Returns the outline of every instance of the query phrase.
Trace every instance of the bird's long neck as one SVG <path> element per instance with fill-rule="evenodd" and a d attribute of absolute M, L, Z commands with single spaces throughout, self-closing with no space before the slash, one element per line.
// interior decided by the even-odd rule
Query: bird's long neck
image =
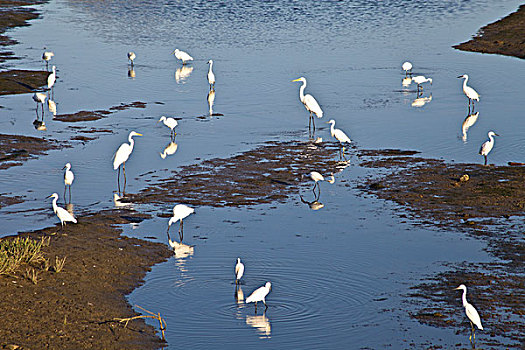
<path fill-rule="evenodd" d="M 303 83 L 300 89 L 300 100 L 303 101 L 304 99 L 304 91 L 307 83 L 305 82 L 307 81 L 303 81 Z"/>
<path fill-rule="evenodd" d="M 331 129 L 330 127 L 331 133 L 332 137 L 333 136 L 335 132 L 335 123 L 331 123 Z"/>
<path fill-rule="evenodd" d="M 491 133 L 491 135 L 489 135 L 489 139 L 491 144 L 494 143 L 494 137 Z"/>
<path fill-rule="evenodd" d="M 57 199 L 58 198 L 54 197 L 52 203 L 53 209 L 56 214 L 57 211 L 57 207 L 58 209 L 57 203 Z"/>
<path fill-rule="evenodd" d="M 212 70 L 213 62 L 211 62 L 209 68 L 209 73 L 212 73 Z"/>
<path fill-rule="evenodd" d="M 129 139 L 130 146 L 132 150 L 134 146 L 134 141 L 132 137 L 133 136 L 129 136 L 128 141 Z"/>
<path fill-rule="evenodd" d="M 467 77 L 469 76 L 465 77 L 465 79 L 463 84 L 463 88 L 464 90 L 467 86 L 467 82 L 469 78 Z"/>
<path fill-rule="evenodd" d="M 467 292 L 465 288 L 463 291 L 462 300 L 463 305 L 465 308 L 468 303 L 466 298 L 466 294 Z"/>

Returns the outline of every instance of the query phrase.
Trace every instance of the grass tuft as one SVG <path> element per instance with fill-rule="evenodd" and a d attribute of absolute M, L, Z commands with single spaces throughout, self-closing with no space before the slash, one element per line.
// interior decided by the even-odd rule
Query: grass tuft
<path fill-rule="evenodd" d="M 45 262 L 45 260 L 41 247 L 49 245 L 49 239 L 43 238 L 39 241 L 28 237 L 26 238 L 17 237 L 15 238 L 9 238 L 0 240 L 0 275 L 11 274 L 15 273 L 22 264 L 37 264 Z"/>

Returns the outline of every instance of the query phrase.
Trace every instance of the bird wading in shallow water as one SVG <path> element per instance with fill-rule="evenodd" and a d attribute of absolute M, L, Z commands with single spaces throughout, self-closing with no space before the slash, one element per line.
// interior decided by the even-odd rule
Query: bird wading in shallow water
<path fill-rule="evenodd" d="M 113 160 L 113 164 L 114 170 L 118 170 L 118 178 L 117 176 L 118 184 L 118 191 L 120 194 L 120 166 L 122 165 L 124 177 L 124 181 L 123 192 L 125 192 L 126 183 L 125 164 L 133 150 L 134 144 L 133 136 L 143 136 L 143 135 L 132 130 L 128 137 L 129 144 L 124 143 L 119 147 L 114 156 Z"/>
<path fill-rule="evenodd" d="M 341 154 L 344 155 L 345 148 L 343 144 L 346 143 L 351 143 L 351 141 L 347 135 L 341 130 L 335 128 L 335 120 L 331 119 L 333 120 L 328 121 L 327 123 L 331 124 L 331 136 L 336 138 L 339 141 L 342 148 Z"/>
<path fill-rule="evenodd" d="M 456 77 L 459 78 L 463 78 L 465 79 L 463 83 L 463 91 L 464 93 L 467 97 L 469 101 L 469 114 L 474 112 L 474 100 L 478 101 L 479 103 L 479 99 L 480 95 L 472 88 L 473 87 L 467 86 L 467 83 L 469 78 L 470 77 L 466 74 Z M 471 108 L 471 101 L 472 103 L 472 111 Z"/>
<path fill-rule="evenodd" d="M 477 311 L 474 306 L 469 303 L 466 298 L 467 290 L 466 285 L 462 284 L 454 290 L 463 290 L 462 299 L 462 303 L 471 326 L 471 334 L 469 338 L 471 342 L 473 337 L 475 343 L 475 331 L 474 324 L 478 329 L 483 330 L 483 326 L 482 326 L 480 317 Z"/>
<path fill-rule="evenodd" d="M 49 62 L 54 55 L 54 53 L 52 52 L 44 52 L 42 55 L 42 61 L 43 59 L 46 63 L 46 70 L 48 70 L 48 66 Z"/>
<path fill-rule="evenodd" d="M 260 287 L 253 292 L 252 293 L 247 299 L 246 297 L 246 303 L 250 303 L 253 302 L 255 303 L 255 313 L 257 313 L 257 302 L 261 301 L 263 302 L 265 306 L 265 311 L 268 307 L 265 301 L 265 298 L 269 293 L 271 289 L 271 284 L 270 282 L 266 282 L 265 286 Z"/>
<path fill-rule="evenodd" d="M 129 61 L 130 61 L 130 64 L 133 68 L 134 64 L 134 59 L 136 58 L 136 54 L 133 52 L 128 52 L 127 56 Z"/>
<path fill-rule="evenodd" d="M 177 59 L 181 60 L 183 65 L 186 64 L 187 61 L 193 61 L 193 57 L 191 56 L 187 53 L 178 49 L 176 49 L 171 53 L 174 54 Z"/>
<path fill-rule="evenodd" d="M 69 187 L 69 202 L 71 202 L 71 186 L 73 182 L 74 178 L 74 175 L 72 171 L 71 170 L 71 165 L 72 164 L 68 163 L 62 168 L 67 170 L 65 171 L 64 176 L 64 181 L 65 185 L 64 192 L 64 202 L 65 200 L 66 196 L 66 192 L 68 185 Z"/>
<path fill-rule="evenodd" d="M 207 76 L 208 81 L 210 86 L 210 90 L 214 89 L 215 81 L 215 76 L 212 70 L 213 62 L 213 60 L 209 60 L 208 62 L 209 66 L 209 70 Z"/>
<path fill-rule="evenodd" d="M 309 119 L 309 131 L 311 128 L 311 124 L 313 124 L 313 129 L 315 132 L 315 124 L 313 114 L 315 114 L 318 118 L 322 118 L 323 112 L 321 108 L 315 98 L 311 94 L 304 95 L 304 91 L 307 84 L 305 77 L 301 77 L 297 79 L 291 81 L 294 82 L 298 82 L 298 81 L 302 82 L 302 86 L 300 88 L 300 92 L 299 94 L 300 100 L 304 105 L 307 110 L 310 114 Z"/>
<path fill-rule="evenodd" d="M 58 195 L 57 193 L 53 193 L 53 194 L 46 198 L 53 198 L 52 204 L 54 213 L 56 214 L 59 219 L 61 223 L 63 229 L 66 223 L 66 222 L 70 222 L 77 223 L 77 221 L 75 217 L 66 210 L 58 206 L 57 205 Z"/>
<path fill-rule="evenodd" d="M 402 68 L 405 72 L 405 74 L 407 77 L 409 73 L 412 74 L 412 67 L 413 67 L 411 63 L 407 61 L 403 63 Z"/>
<path fill-rule="evenodd" d="M 194 209 L 183 204 L 178 204 L 174 206 L 173 211 L 173 217 L 169 219 L 168 226 L 168 233 L 169 235 L 169 230 L 172 224 L 180 220 L 179 233 L 179 238 L 182 243 L 183 237 L 183 219 L 195 212 L 195 210 Z"/>
<path fill-rule="evenodd" d="M 242 277 L 244 273 L 244 268 L 245 270 L 244 264 L 242 263 L 240 258 L 238 258 L 235 267 L 235 271 L 236 281 L 235 279 L 236 284 L 239 284 Z"/>
<path fill-rule="evenodd" d="M 174 133 L 174 128 L 178 126 L 178 123 L 174 118 L 170 117 L 161 116 L 161 117 L 157 123 L 159 122 L 163 122 L 164 124 L 165 125 L 171 129 L 171 137 L 173 140 L 177 133 L 175 131 Z"/>
<path fill-rule="evenodd" d="M 494 136 L 500 136 L 493 131 L 489 131 L 488 134 L 489 140 L 483 143 L 479 151 L 480 155 L 484 156 L 484 165 L 487 165 L 488 159 L 488 155 L 494 146 L 495 140 L 494 141 Z"/>
<path fill-rule="evenodd" d="M 312 190 L 317 201 L 318 199 L 319 201 L 320 193 L 320 187 L 318 183 L 319 181 L 323 181 L 326 179 L 320 173 L 316 171 L 313 171 L 308 174 L 308 175 L 315 183 L 313 188 Z M 316 196 L 315 189 L 317 186 L 318 188 L 318 193 Z"/>
<path fill-rule="evenodd" d="M 418 91 L 423 90 L 423 87 L 420 85 L 422 84 L 429 81 L 432 86 L 432 80 L 431 78 L 427 78 L 423 76 L 417 76 L 412 78 L 412 82 L 416 83 L 417 85 L 417 92 L 420 92 Z"/>
<path fill-rule="evenodd" d="M 47 97 L 46 94 L 37 92 L 38 93 L 34 93 L 32 97 L 33 99 L 37 104 L 36 110 L 37 118 L 38 116 L 38 107 L 40 103 L 42 106 L 42 118 L 44 115 L 44 104 L 46 100 Z"/>

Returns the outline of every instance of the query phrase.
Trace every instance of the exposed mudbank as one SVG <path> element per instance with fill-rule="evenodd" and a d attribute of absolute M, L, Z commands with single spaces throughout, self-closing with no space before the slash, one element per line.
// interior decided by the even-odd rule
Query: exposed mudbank
<path fill-rule="evenodd" d="M 50 150 L 60 149 L 64 147 L 69 147 L 67 144 L 53 140 L 33 137 L 29 136 L 13 135 L 0 134 L 0 169 L 5 169 L 14 166 L 20 165 L 25 161 L 31 158 L 36 158 L 37 156 L 46 154 Z"/>
<path fill-rule="evenodd" d="M 118 111 L 121 111 L 132 108 L 146 108 L 146 103 L 137 101 L 130 103 L 126 104 L 122 103 L 120 105 L 109 108 L 109 110 L 84 111 L 80 111 L 72 114 L 60 114 L 53 117 L 53 121 L 70 122 L 82 122 L 93 121 L 101 119 L 106 117 Z"/>
<path fill-rule="evenodd" d="M 16 70 L 9 70 L 11 71 L 0 72 L 0 95 L 30 93 L 41 88 L 47 84 L 47 78 L 49 74 L 48 72 L 44 71 Z"/>
<path fill-rule="evenodd" d="M 465 51 L 469 51 L 485 53 L 499 54 L 518 57 L 524 59 L 525 55 L 525 5 L 521 5 L 518 10 L 502 19 L 488 25 L 480 29 L 476 35 L 469 41 L 453 46 L 454 48 Z"/>
<path fill-rule="evenodd" d="M 339 160 L 339 145 L 334 143 L 290 142 L 275 142 L 267 143 L 252 150 L 227 158 L 217 158 L 204 161 L 198 164 L 181 167 L 181 169 L 173 172 L 171 177 L 162 180 L 151 185 L 137 194 L 130 197 L 130 201 L 140 203 L 177 203 L 183 199 L 184 203 L 197 206 L 206 205 L 214 207 L 254 205 L 275 202 L 284 202 L 289 196 L 298 192 L 301 183 L 313 184 L 309 178 L 303 176 L 314 170 L 326 175 L 348 165 L 348 161 Z M 147 176 L 152 173 L 147 173 L 140 176 Z"/>
<path fill-rule="evenodd" d="M 413 292 L 407 295 L 407 303 L 417 306 L 411 315 L 423 323 L 439 327 L 453 327 L 466 335 L 470 330 L 461 302 L 461 292 L 452 289 L 461 284 L 469 286 L 469 299 L 478 308 L 486 330 L 477 333 L 477 344 L 486 347 L 520 347 L 524 344 L 525 324 L 525 279 L 523 273 L 525 245 L 524 237 L 525 227 L 522 222 L 525 211 L 525 167 L 485 166 L 470 164 L 448 164 L 441 160 L 426 159 L 412 156 L 409 152 L 390 150 L 386 151 L 359 151 L 362 166 L 380 169 L 383 175 L 366 179 L 359 185 L 363 191 L 397 203 L 405 207 L 417 224 L 451 230 L 485 240 L 488 244 L 487 251 L 497 258 L 496 262 L 482 264 L 466 262 L 458 266 L 447 265 L 447 271 L 436 276 L 427 276 L 424 282 L 412 288 Z M 406 212 L 399 215 L 405 217 Z"/>
<path fill-rule="evenodd" d="M 19 237 L 31 237 L 40 242 L 42 237 L 49 238 L 49 245 L 42 248 L 47 263 L 42 261 L 22 267 L 18 272 L 8 275 L 0 275 L 0 308 L 3 316 L 0 321 L 0 346 L 14 345 L 29 349 L 49 348 L 54 349 L 157 349 L 163 345 L 154 328 L 144 323 L 142 319 L 131 321 L 126 328 L 113 319 L 137 315 L 123 297 L 144 282 L 143 278 L 153 265 L 166 260 L 172 253 L 165 244 L 145 241 L 120 235 L 122 231 L 113 225 L 129 223 L 134 214 L 114 210 L 91 215 L 83 215 L 78 218 L 78 224 L 67 225 L 65 231 L 59 231 L 60 225 L 29 233 L 20 234 Z M 45 266 L 54 266 L 56 257 L 60 259 L 66 258 L 63 268 L 59 273 Z M 12 239 L 7 237 L 1 240 Z"/>

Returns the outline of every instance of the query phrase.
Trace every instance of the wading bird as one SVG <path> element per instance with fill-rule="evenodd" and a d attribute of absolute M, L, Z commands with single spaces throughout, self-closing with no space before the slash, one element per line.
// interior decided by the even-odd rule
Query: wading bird
<path fill-rule="evenodd" d="M 467 289 L 465 285 L 462 284 L 454 290 L 463 290 L 462 299 L 463 307 L 465 308 L 465 312 L 470 322 L 471 328 L 471 334 L 469 339 L 472 343 L 472 336 L 475 342 L 475 331 L 474 324 L 478 329 L 483 330 L 480 317 L 477 311 L 474 306 L 469 303 L 466 298 Z"/>
<path fill-rule="evenodd" d="M 342 150 L 341 152 L 344 156 L 344 152 L 345 148 L 343 144 L 346 143 L 351 143 L 351 141 L 347 135 L 341 130 L 339 129 L 335 129 L 335 120 L 331 119 L 333 120 L 328 121 L 327 123 L 331 124 L 331 136 L 336 138 L 340 143 L 340 144 L 342 146 Z"/>
<path fill-rule="evenodd" d="M 410 74 L 412 74 L 412 67 L 413 67 L 411 63 L 407 61 L 403 63 L 402 68 L 405 72 L 405 73 L 407 77 L 410 71 Z"/>
<path fill-rule="evenodd" d="M 483 143 L 479 151 L 479 154 L 484 156 L 485 162 L 484 160 L 484 165 L 487 165 L 488 157 L 488 155 L 494 146 L 495 141 L 493 137 L 496 136 L 500 136 L 491 130 L 488 134 L 489 140 Z"/>
<path fill-rule="evenodd" d="M 313 188 L 312 190 L 314 194 L 314 195 L 317 199 L 318 200 L 320 196 L 320 187 L 318 183 L 319 181 L 323 181 L 326 179 L 320 173 L 316 171 L 313 171 L 308 174 L 308 175 L 315 183 Z M 315 188 L 318 187 L 318 194 L 316 197 Z"/>
<path fill-rule="evenodd" d="M 242 263 L 240 258 L 238 258 L 235 267 L 235 271 L 236 281 L 235 279 L 236 284 L 240 284 L 240 280 L 242 277 L 244 273 L 244 268 L 245 270 L 244 264 Z"/>
<path fill-rule="evenodd" d="M 195 210 L 194 209 L 183 204 L 178 204 L 174 206 L 173 211 L 173 217 L 169 219 L 168 226 L 168 234 L 169 232 L 170 226 L 174 223 L 180 220 L 179 232 L 179 236 L 181 243 L 183 239 L 183 219 L 187 217 L 191 214 L 195 212 Z"/>
<path fill-rule="evenodd" d="M 299 93 L 300 100 L 304 105 L 307 110 L 310 114 L 309 119 L 309 129 L 311 128 L 311 124 L 313 124 L 313 129 L 315 132 L 315 124 L 313 114 L 315 114 L 318 118 L 322 118 L 323 112 L 315 98 L 311 94 L 304 95 L 304 91 L 307 84 L 306 80 L 303 76 L 299 78 L 291 81 L 294 82 L 298 82 L 298 81 L 302 82 L 302 86 L 300 88 L 300 95 Z"/>
<path fill-rule="evenodd" d="M 134 59 L 136 58 L 136 54 L 133 52 L 128 52 L 127 56 L 129 61 L 130 61 L 131 66 L 133 67 L 134 65 Z"/>
<path fill-rule="evenodd" d="M 74 178 L 74 175 L 72 171 L 71 170 L 71 165 L 70 163 L 66 163 L 66 165 L 62 168 L 67 170 L 65 171 L 64 176 L 64 181 L 65 185 L 64 192 L 64 200 L 65 202 L 67 186 L 69 186 L 69 202 L 71 202 L 71 186 L 73 182 Z"/>
<path fill-rule="evenodd" d="M 165 125 L 171 129 L 171 135 L 170 133 L 172 140 L 176 135 L 178 133 L 174 132 L 174 128 L 178 126 L 178 123 L 174 118 L 170 117 L 166 118 L 165 116 L 161 116 L 161 117 L 157 123 L 159 122 L 163 122 L 164 124 Z"/>
<path fill-rule="evenodd" d="M 423 90 L 423 87 L 420 85 L 422 84 L 429 81 L 432 86 L 432 80 L 431 78 L 427 78 L 423 76 L 417 76 L 412 78 L 412 81 L 417 84 L 417 91 Z"/>
<path fill-rule="evenodd" d="M 33 99 L 37 104 L 36 110 L 37 118 L 38 116 L 38 109 L 39 103 L 42 104 L 42 117 L 44 114 L 44 104 L 47 97 L 46 94 L 37 92 L 38 93 L 34 93 L 32 97 Z"/>
<path fill-rule="evenodd" d="M 214 89 L 215 81 L 215 76 L 212 70 L 213 62 L 213 60 L 209 60 L 208 62 L 209 66 L 209 70 L 207 76 L 208 81 L 210 86 L 210 90 L 211 90 L 213 86 Z"/>
<path fill-rule="evenodd" d="M 469 78 L 470 77 L 466 74 L 456 77 L 459 78 L 463 78 L 465 79 L 463 83 L 463 91 L 464 93 L 467 97 L 469 101 L 469 112 L 470 114 L 470 110 L 471 100 L 472 102 L 472 113 L 474 110 L 474 100 L 478 101 L 479 103 L 479 95 L 472 87 L 468 86 L 467 87 L 467 83 Z"/>
<path fill-rule="evenodd" d="M 181 60 L 183 65 L 187 62 L 185 61 L 193 61 L 193 57 L 191 56 L 187 53 L 178 49 L 176 49 L 171 53 L 174 54 L 177 59 Z"/>
<path fill-rule="evenodd" d="M 255 304 L 255 313 L 257 313 L 257 302 L 261 301 L 263 302 L 265 306 L 265 311 L 268 307 L 265 301 L 265 297 L 267 296 L 271 289 L 271 284 L 270 282 L 266 282 L 265 286 L 260 287 L 253 292 L 252 293 L 247 299 L 246 297 L 246 303 L 249 303 L 254 302 Z"/>
<path fill-rule="evenodd" d="M 56 66 L 53 65 L 52 68 L 52 73 L 50 73 L 47 79 L 47 85 L 48 89 L 51 89 L 53 86 L 56 80 Z"/>
<path fill-rule="evenodd" d="M 48 68 L 48 64 L 50 60 L 54 55 L 54 53 L 52 52 L 44 52 L 42 56 L 42 58 L 46 63 L 46 71 Z"/>
<path fill-rule="evenodd" d="M 53 208 L 53 210 L 61 222 L 62 228 L 65 226 L 66 222 L 70 222 L 77 223 L 77 221 L 75 217 L 66 210 L 58 206 L 57 205 L 58 194 L 57 193 L 53 193 L 53 194 L 46 198 L 53 198 L 52 204 Z"/>
<path fill-rule="evenodd" d="M 114 170 L 118 170 L 118 190 L 120 194 L 120 166 L 122 165 L 124 176 L 124 183 L 123 192 L 125 192 L 126 183 L 125 164 L 131 154 L 133 150 L 134 144 L 133 136 L 141 136 L 143 135 L 132 130 L 128 137 L 129 144 L 124 143 L 119 147 L 114 156 L 113 163 Z"/>

